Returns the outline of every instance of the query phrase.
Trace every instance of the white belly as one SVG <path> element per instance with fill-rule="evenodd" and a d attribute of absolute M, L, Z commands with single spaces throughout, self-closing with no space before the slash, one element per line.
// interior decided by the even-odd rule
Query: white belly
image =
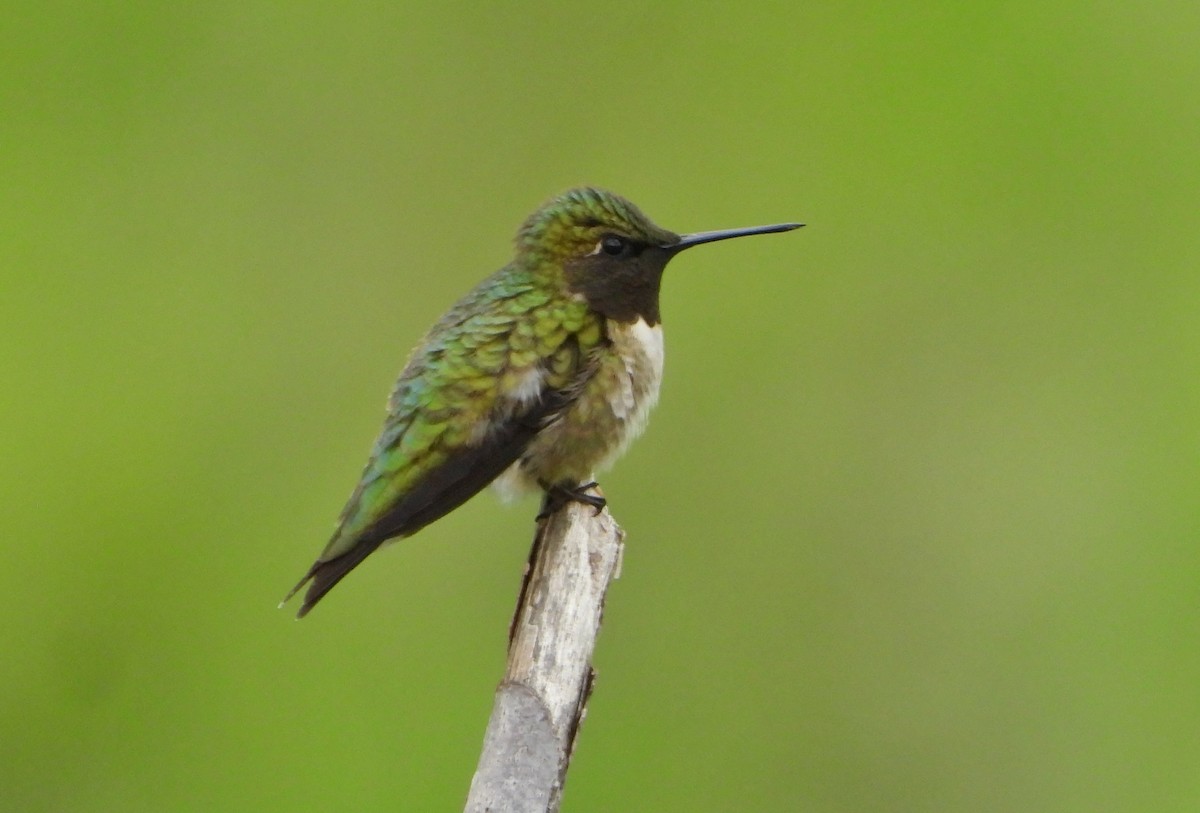
<path fill-rule="evenodd" d="M 508 469 L 496 482 L 497 490 L 506 498 L 539 486 L 539 481 L 551 483 L 569 482 L 573 485 L 590 480 L 595 472 L 612 464 L 645 427 L 651 410 L 658 400 L 664 358 L 662 326 L 651 326 L 641 319 L 633 323 L 622 324 L 610 320 L 606 327 L 611 346 L 604 348 L 595 373 L 584 386 L 575 402 L 533 440 L 522 459 Z"/>

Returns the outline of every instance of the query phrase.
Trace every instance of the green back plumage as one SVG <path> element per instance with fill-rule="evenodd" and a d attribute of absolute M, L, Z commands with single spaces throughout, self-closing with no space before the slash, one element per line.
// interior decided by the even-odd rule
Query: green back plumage
<path fill-rule="evenodd" d="M 534 376 L 549 390 L 565 390 L 579 375 L 588 353 L 601 339 L 601 324 L 583 302 L 558 296 L 530 270 L 514 264 L 492 275 L 463 298 L 434 326 L 410 358 L 389 399 L 387 419 L 358 486 L 344 510 L 339 527 L 321 558 L 330 559 L 348 550 L 419 483 L 465 449 L 478 447 L 493 428 L 513 418 L 515 412 L 530 405 L 534 392 L 520 398 Z"/>

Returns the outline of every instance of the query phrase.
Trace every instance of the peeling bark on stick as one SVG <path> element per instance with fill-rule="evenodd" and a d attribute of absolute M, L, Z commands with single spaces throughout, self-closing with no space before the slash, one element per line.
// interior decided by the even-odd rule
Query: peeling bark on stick
<path fill-rule="evenodd" d="M 591 659 L 601 621 L 605 595 L 610 582 L 619 575 L 623 534 L 607 510 L 597 515 L 592 507 L 570 502 L 540 523 L 513 621 L 506 674 L 498 689 L 479 764 L 470 788 L 465 810 L 469 813 L 557 813 L 573 747 L 593 681 Z"/>

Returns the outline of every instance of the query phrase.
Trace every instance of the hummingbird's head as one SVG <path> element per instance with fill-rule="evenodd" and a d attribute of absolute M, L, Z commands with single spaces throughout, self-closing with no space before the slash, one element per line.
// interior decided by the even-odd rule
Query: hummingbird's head
<path fill-rule="evenodd" d="M 630 201 L 604 190 L 588 187 L 573 189 L 549 201 L 529 217 L 516 236 L 518 260 L 561 271 L 569 291 L 584 298 L 592 309 L 619 322 L 634 322 L 641 318 L 651 325 L 659 323 L 659 293 L 662 273 L 668 261 L 678 252 L 695 245 L 737 236 L 795 229 L 800 223 L 682 235 L 657 227 Z"/>
<path fill-rule="evenodd" d="M 541 258 L 565 262 L 595 254 L 604 236 L 613 235 L 644 245 L 669 245 L 678 241 L 679 236 L 656 226 L 631 202 L 615 194 L 595 188 L 584 187 L 568 191 L 549 201 L 530 216 L 520 229 L 517 238 L 518 251 L 524 254 L 535 254 Z"/>

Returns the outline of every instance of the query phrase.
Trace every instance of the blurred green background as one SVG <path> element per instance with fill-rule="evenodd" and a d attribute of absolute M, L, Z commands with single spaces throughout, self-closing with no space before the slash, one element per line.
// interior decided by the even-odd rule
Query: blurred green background
<path fill-rule="evenodd" d="M 598 683 L 565 794 L 567 811 L 1193 811 L 1200 807 L 1200 572 L 1197 443 L 1200 227 L 1200 5 L 1022 1 L 1002 4 L 390 4 L 384 3 L 6 4 L 0 36 L 0 361 L 2 365 L 0 635 L 0 811 L 460 810 L 479 752 L 537 504 L 480 499 L 364 565 L 302 624 L 274 607 L 323 545 L 382 419 L 382 403 L 412 344 L 451 301 L 508 258 L 511 235 L 529 211 L 564 188 L 590 182 L 630 196 L 664 227 L 686 231 L 802 219 L 804 231 L 704 248 L 671 264 L 663 291 L 669 361 L 662 400 L 647 434 L 602 482 L 628 537 L 624 573 L 611 592 L 597 659 Z"/>

